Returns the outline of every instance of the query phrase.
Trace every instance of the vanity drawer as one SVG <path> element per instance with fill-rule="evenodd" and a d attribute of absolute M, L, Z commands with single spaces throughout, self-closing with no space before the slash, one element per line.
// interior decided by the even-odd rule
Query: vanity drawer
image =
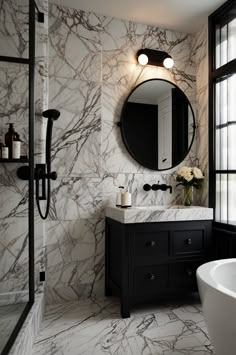
<path fill-rule="evenodd" d="M 199 254 L 204 252 L 205 246 L 205 230 L 203 229 L 199 229 L 195 230 L 185 230 L 173 231 L 172 245 L 172 249 L 173 255 L 177 256 L 178 255 L 184 255 L 192 253 L 196 253 Z"/>
<path fill-rule="evenodd" d="M 153 232 L 149 232 L 136 232 L 134 239 L 134 260 L 136 265 L 144 265 L 155 264 L 163 258 L 167 257 L 169 253 L 169 232 L 167 231 Z"/>
<path fill-rule="evenodd" d="M 203 259 L 202 261 L 198 261 L 182 262 L 178 263 L 170 264 L 170 281 L 171 287 L 173 287 L 177 289 L 190 287 L 194 289 L 197 289 L 196 275 L 196 271 L 198 267 L 204 263 Z"/>
<path fill-rule="evenodd" d="M 133 279 L 134 288 L 133 286 L 134 294 L 134 296 L 139 299 L 139 295 L 148 294 L 152 293 L 157 294 L 161 289 L 169 287 L 168 286 L 168 265 L 160 265 L 156 266 L 140 267 L 134 270 Z"/>

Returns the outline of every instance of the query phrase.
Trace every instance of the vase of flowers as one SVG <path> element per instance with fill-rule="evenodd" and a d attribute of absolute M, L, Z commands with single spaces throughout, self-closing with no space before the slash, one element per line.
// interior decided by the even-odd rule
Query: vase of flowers
<path fill-rule="evenodd" d="M 195 167 L 188 167 L 184 166 L 177 171 L 176 181 L 178 182 L 177 186 L 182 185 L 183 187 L 183 202 L 185 206 L 190 206 L 193 202 L 193 188 L 200 189 L 202 185 L 203 179 L 204 181 L 204 176 L 202 172 L 199 168 Z"/>

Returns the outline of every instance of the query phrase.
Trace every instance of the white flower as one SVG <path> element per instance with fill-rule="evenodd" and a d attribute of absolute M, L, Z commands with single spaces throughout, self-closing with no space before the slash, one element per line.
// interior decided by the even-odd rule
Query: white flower
<path fill-rule="evenodd" d="M 204 177 L 200 169 L 196 167 L 194 167 L 193 170 L 193 174 L 196 179 L 202 179 Z"/>
<path fill-rule="evenodd" d="M 185 174 L 184 179 L 189 182 L 193 179 L 193 176 L 190 172 L 189 174 Z"/>
<path fill-rule="evenodd" d="M 177 175 L 182 176 L 184 179 L 185 177 L 186 176 L 187 176 L 191 174 L 192 170 L 192 168 L 184 166 L 185 167 L 180 168 L 177 172 Z M 189 181 L 192 179 L 188 180 Z"/>

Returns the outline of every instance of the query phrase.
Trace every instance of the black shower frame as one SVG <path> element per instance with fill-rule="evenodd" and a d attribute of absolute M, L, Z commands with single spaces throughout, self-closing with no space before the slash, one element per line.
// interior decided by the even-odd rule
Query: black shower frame
<path fill-rule="evenodd" d="M 28 81 L 29 89 L 29 129 L 28 133 L 29 137 L 29 191 L 28 214 L 28 241 L 29 263 L 29 300 L 25 307 L 6 344 L 1 353 L 1 355 L 7 355 L 12 347 L 33 304 L 35 299 L 35 293 L 34 286 L 35 282 L 34 277 L 34 119 L 35 115 L 34 100 L 35 69 L 35 8 L 38 11 L 34 0 L 29 0 L 29 58 L 18 58 L 6 56 L 0 56 L 0 62 L 8 62 L 25 64 L 29 64 L 29 77 Z"/>

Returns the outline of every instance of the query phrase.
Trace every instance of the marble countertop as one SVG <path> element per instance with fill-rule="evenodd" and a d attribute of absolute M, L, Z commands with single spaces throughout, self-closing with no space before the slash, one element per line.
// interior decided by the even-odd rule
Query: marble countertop
<path fill-rule="evenodd" d="M 197 206 L 192 206 L 188 207 L 180 205 L 175 205 L 169 206 L 161 205 L 159 206 L 134 206 L 130 208 L 106 207 L 105 213 L 106 217 L 111 218 L 119 222 L 127 224 L 130 223 L 145 223 L 156 222 L 179 221 L 204 220 L 213 220 L 213 209 L 205 207 Z"/>

